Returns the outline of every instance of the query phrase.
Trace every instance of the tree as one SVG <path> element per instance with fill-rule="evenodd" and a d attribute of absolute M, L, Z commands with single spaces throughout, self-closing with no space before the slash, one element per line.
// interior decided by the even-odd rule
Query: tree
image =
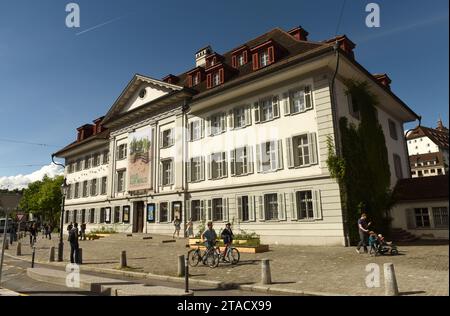
<path fill-rule="evenodd" d="M 24 190 L 24 194 L 19 206 L 27 213 L 31 213 L 41 218 L 46 222 L 48 222 L 54 227 L 58 222 L 60 214 L 60 209 L 62 198 L 61 188 L 64 178 L 63 176 L 52 178 L 45 176 L 42 181 L 37 181 L 29 184 L 28 188 Z"/>

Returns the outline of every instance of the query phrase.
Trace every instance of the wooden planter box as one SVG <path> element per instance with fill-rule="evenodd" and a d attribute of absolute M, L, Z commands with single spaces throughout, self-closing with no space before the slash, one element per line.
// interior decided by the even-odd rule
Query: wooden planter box
<path fill-rule="evenodd" d="M 237 240 L 233 241 L 233 246 L 238 249 L 239 253 L 249 253 L 253 254 L 257 253 L 261 253 L 269 251 L 269 245 L 249 246 L 243 246 L 239 245 L 248 241 L 246 240 Z M 204 244 L 197 245 L 196 242 L 201 242 L 201 239 L 189 239 L 189 248 L 194 249 L 198 247 L 204 251 L 206 247 L 202 245 Z M 226 248 L 220 246 L 220 250 L 222 251 Z"/>

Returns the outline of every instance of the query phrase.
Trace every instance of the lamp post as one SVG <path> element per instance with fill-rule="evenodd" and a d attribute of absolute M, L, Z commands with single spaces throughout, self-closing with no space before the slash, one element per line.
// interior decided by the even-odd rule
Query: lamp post
<path fill-rule="evenodd" d="M 62 197 L 61 206 L 60 230 L 59 242 L 58 249 L 58 262 L 62 262 L 63 260 L 63 251 L 64 247 L 63 236 L 64 213 L 65 203 L 65 198 L 67 193 L 68 187 L 66 178 L 65 177 L 63 183 L 61 186 Z"/>
<path fill-rule="evenodd" d="M 61 204 L 61 209 L 60 228 L 60 232 L 58 248 L 58 262 L 62 262 L 63 260 L 63 252 L 64 248 L 63 235 L 64 213 L 65 203 L 65 198 L 67 193 L 68 187 L 67 180 L 65 177 L 63 183 L 61 186 L 62 199 Z M 54 159 L 56 155 L 52 155 L 52 161 L 54 164 L 62 167 L 65 168 L 65 165 L 58 163 L 56 163 Z"/>
<path fill-rule="evenodd" d="M 1 283 L 2 273 L 3 267 L 4 255 L 6 243 L 6 239 L 8 224 L 8 209 L 3 209 L 1 206 L 0 209 L 5 211 L 5 221 L 3 235 L 3 240 L 1 252 L 0 267 L 0 285 Z"/>

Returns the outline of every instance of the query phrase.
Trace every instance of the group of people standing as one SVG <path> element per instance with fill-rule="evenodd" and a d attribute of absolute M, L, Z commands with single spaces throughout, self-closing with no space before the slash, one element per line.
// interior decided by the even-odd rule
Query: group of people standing
<path fill-rule="evenodd" d="M 68 236 L 68 240 L 70 244 L 71 248 L 70 255 L 70 262 L 73 264 L 77 263 L 76 264 L 80 263 L 79 252 L 79 240 L 86 240 L 86 224 L 82 223 L 80 227 L 80 231 L 78 228 L 78 223 L 73 223 L 73 225 L 72 222 L 67 226 Z"/>
<path fill-rule="evenodd" d="M 30 242 L 30 246 L 35 244 L 37 240 L 37 236 L 39 231 L 38 226 L 36 223 L 31 223 L 27 229 L 29 233 Z M 50 224 L 46 223 L 47 224 L 42 225 L 41 232 L 42 230 L 43 237 L 42 238 L 46 237 L 44 238 L 51 240 L 52 228 Z"/>

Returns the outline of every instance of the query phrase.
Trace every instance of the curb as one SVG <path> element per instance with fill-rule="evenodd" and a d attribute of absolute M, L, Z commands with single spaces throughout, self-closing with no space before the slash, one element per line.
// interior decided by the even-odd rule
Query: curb
<path fill-rule="evenodd" d="M 218 289 L 226 290 L 235 289 L 245 291 L 269 294 L 307 296 L 348 296 L 344 294 L 322 292 L 306 291 L 282 288 L 258 284 L 252 285 L 242 285 L 229 282 L 215 281 L 209 280 L 189 279 L 189 283 L 197 285 L 208 286 Z M 128 277 L 142 278 L 151 280 L 164 281 L 178 283 L 184 283 L 185 279 L 181 277 L 177 277 L 164 275 L 158 275 L 150 273 L 126 271 L 104 268 L 88 267 L 81 265 L 80 271 L 103 273 L 123 276 Z M 67 263 L 54 262 L 34 261 L 38 264 L 60 266 L 64 267 Z M 11 258 L 28 262 L 31 262 L 31 259 L 23 258 L 15 256 L 5 253 L 5 255 Z"/>

